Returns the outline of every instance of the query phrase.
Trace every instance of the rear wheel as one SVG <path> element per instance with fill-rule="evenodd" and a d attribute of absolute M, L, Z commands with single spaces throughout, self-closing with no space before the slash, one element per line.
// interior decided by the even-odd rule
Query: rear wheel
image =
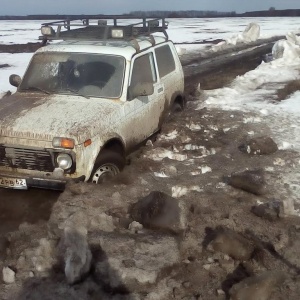
<path fill-rule="evenodd" d="M 177 113 L 183 111 L 183 107 L 180 103 L 176 102 L 174 103 L 173 104 L 171 110 L 172 115 L 173 113 Z"/>
<path fill-rule="evenodd" d="M 125 158 L 120 154 L 119 153 L 107 150 L 104 150 L 99 156 L 96 161 L 95 165 L 90 178 L 90 182 L 97 184 L 101 184 L 101 183 L 109 181 L 110 179 L 122 171 L 125 165 Z"/>
<path fill-rule="evenodd" d="M 184 109 L 182 104 L 178 102 L 174 102 L 170 108 L 167 118 L 167 121 L 171 121 L 175 117 L 177 113 L 184 111 L 182 110 Z"/>

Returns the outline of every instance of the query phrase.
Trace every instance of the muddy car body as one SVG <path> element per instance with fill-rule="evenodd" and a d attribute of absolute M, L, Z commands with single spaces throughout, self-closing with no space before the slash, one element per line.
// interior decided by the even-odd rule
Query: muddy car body
<path fill-rule="evenodd" d="M 18 86 L 17 92 L 0 100 L 0 187 L 24 189 L 32 186 L 55 189 L 62 189 L 68 179 L 100 182 L 108 176 L 115 175 L 124 167 L 126 155 L 140 143 L 159 130 L 163 121 L 175 105 L 184 107 L 184 85 L 182 68 L 173 43 L 163 37 L 139 38 L 132 41 L 119 40 L 109 41 L 93 41 L 69 40 L 43 47 L 35 53 L 21 82 Z"/>

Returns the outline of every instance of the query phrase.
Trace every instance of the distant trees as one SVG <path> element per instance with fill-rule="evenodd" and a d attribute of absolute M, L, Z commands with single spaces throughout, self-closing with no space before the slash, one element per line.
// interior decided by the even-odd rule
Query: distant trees
<path fill-rule="evenodd" d="M 229 12 L 207 11 L 187 10 L 189 11 L 133 11 L 128 14 L 133 15 L 139 17 L 155 17 L 162 18 L 160 17 L 173 18 L 186 18 L 217 17 L 229 17 L 236 16 L 236 12 L 235 11 Z"/>
<path fill-rule="evenodd" d="M 183 11 L 135 11 L 128 13 L 122 15 L 125 17 L 129 17 L 148 18 L 152 17 L 157 18 L 207 18 L 230 17 L 286 17 L 293 17 L 300 16 L 300 9 L 294 9 L 278 10 L 274 7 L 270 7 L 268 10 L 262 11 L 255 11 L 238 14 L 234 11 L 229 12 L 207 11 L 199 11 L 195 10 Z M 16 16 L 0 16 L 0 20 L 43 20 L 66 19 L 83 19 L 84 17 L 95 18 L 103 17 L 106 16 L 102 14 L 90 15 L 52 15 L 38 15 Z"/>

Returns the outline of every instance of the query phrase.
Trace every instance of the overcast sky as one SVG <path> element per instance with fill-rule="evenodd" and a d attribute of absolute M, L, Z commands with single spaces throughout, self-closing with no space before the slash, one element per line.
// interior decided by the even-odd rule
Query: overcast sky
<path fill-rule="evenodd" d="M 39 14 L 116 14 L 127 13 L 136 10 L 204 10 L 227 11 L 232 11 L 241 12 L 259 10 L 267 10 L 271 7 L 278 9 L 300 8 L 300 0 L 149 0 L 151 1 L 143 0 L 0 0 L 0 15 L 16 15 Z"/>

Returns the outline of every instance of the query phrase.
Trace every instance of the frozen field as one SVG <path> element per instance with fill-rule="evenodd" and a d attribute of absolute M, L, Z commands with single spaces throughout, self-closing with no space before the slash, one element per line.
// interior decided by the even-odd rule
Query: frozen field
<path fill-rule="evenodd" d="M 252 22 L 260 24 L 261 30 L 261 38 L 265 38 L 277 35 L 284 35 L 289 31 L 300 31 L 300 17 L 291 18 L 285 17 L 280 18 L 221 18 L 215 19 L 203 18 L 205 19 L 191 18 L 167 19 L 169 22 L 169 27 L 168 32 L 170 39 L 177 43 L 189 43 L 206 41 L 218 39 L 225 39 L 229 38 L 233 35 L 241 33 L 248 24 Z M 0 44 L 20 43 L 37 42 L 40 34 L 40 26 L 43 21 L 0 21 Z"/>
<path fill-rule="evenodd" d="M 219 39 L 233 41 L 241 35 L 249 23 L 257 23 L 260 27 L 260 39 L 268 38 L 273 36 L 284 35 L 288 32 L 300 33 L 300 18 L 229 18 L 211 19 L 169 19 L 169 28 L 168 30 L 169 38 L 176 43 L 184 45 L 177 45 L 178 49 L 183 48 L 187 51 L 205 51 L 212 45 L 208 42 Z M 25 44 L 29 42 L 37 42 L 40 35 L 40 28 L 42 21 L 0 21 L 0 44 Z M 7 64 L 12 67 L 0 69 L 0 93 L 10 90 L 14 91 L 15 89 L 9 85 L 8 80 L 9 75 L 13 73 L 23 75 L 32 54 L 12 54 L 0 53 L 0 65 Z M 206 42 L 205 45 L 196 43 Z"/>

